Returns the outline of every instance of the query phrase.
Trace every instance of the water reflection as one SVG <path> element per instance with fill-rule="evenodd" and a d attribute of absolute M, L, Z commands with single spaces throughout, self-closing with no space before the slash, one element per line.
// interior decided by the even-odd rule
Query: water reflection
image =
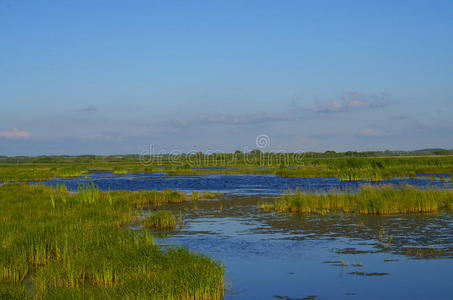
<path fill-rule="evenodd" d="M 453 217 L 448 213 L 425 215 L 373 216 L 367 215 L 330 215 L 326 216 L 267 213 L 257 209 L 256 205 L 260 200 L 261 196 L 227 196 L 221 200 L 200 201 L 197 211 L 192 210 L 190 204 L 164 206 L 184 214 L 184 227 L 179 231 L 157 241 L 161 244 L 182 245 L 195 251 L 211 255 L 224 263 L 232 286 L 226 298 L 239 299 L 301 299 L 312 296 L 320 299 L 357 298 L 377 299 L 424 298 L 446 298 L 450 296 L 450 280 L 453 268 Z M 218 202 L 223 201 L 221 210 Z"/>

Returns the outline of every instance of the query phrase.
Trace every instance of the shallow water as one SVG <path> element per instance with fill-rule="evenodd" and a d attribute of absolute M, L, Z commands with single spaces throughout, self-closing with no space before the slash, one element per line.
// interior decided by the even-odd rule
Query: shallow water
<path fill-rule="evenodd" d="M 187 207 L 184 216 L 184 227 L 179 231 L 157 239 L 158 244 L 186 246 L 194 251 L 210 255 L 226 265 L 226 278 L 232 282 L 225 299 L 301 299 L 312 296 L 318 299 L 416 299 L 451 298 L 451 278 L 453 274 L 453 219 L 451 214 L 423 215 L 405 215 L 385 217 L 354 215 L 335 215 L 327 216 L 280 214 L 262 212 L 254 205 L 260 198 L 239 197 L 233 200 L 222 200 L 222 211 L 216 201 L 201 201 L 196 212 Z M 420 252 L 412 250 L 425 249 Z"/>
<path fill-rule="evenodd" d="M 326 191 L 334 189 L 344 191 L 355 191 L 360 185 L 367 184 L 379 185 L 388 184 L 392 184 L 397 186 L 408 184 L 423 188 L 431 187 L 438 188 L 451 188 L 453 183 L 424 178 L 406 179 L 396 179 L 373 182 L 356 181 L 350 182 L 341 181 L 335 177 L 315 177 L 311 178 L 303 177 L 280 177 L 273 175 L 248 175 L 230 174 L 226 175 L 220 174 L 186 175 L 168 175 L 163 173 L 143 174 L 123 174 L 101 173 L 91 173 L 76 177 L 57 178 L 48 181 L 34 182 L 50 185 L 64 184 L 72 191 L 76 191 L 78 185 L 85 184 L 94 183 L 102 190 L 130 190 L 134 191 L 139 190 L 155 190 L 172 189 L 190 192 L 196 190 L 219 191 L 224 193 L 239 194 L 278 194 L 290 189 L 298 189 L 306 191 Z"/>

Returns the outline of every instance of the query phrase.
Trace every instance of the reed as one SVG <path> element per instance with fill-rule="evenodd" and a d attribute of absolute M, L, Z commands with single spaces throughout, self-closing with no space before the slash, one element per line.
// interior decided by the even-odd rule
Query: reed
<path fill-rule="evenodd" d="M 31 297 L 27 295 L 26 291 L 24 286 L 19 284 L 7 284 L 0 282 L 0 299 L 18 299 L 16 300 L 23 299 L 31 299 Z"/>
<path fill-rule="evenodd" d="M 0 185 L 0 299 L 24 299 L 33 297 L 26 286 L 31 282 L 34 291 L 33 298 L 40 299 L 217 299 L 222 299 L 224 290 L 224 266 L 205 256 L 193 253 L 185 249 L 175 248 L 163 249 L 154 244 L 152 237 L 148 231 L 134 232 L 128 229 L 135 214 L 133 200 L 137 198 L 138 192 L 101 192 L 94 186 L 81 186 L 78 193 L 70 193 L 63 187 L 52 188 L 40 185 L 16 184 Z M 168 200 L 170 192 L 154 194 L 156 202 L 161 203 Z"/>
<path fill-rule="evenodd" d="M 171 159 L 164 157 L 160 157 L 157 162 L 146 166 L 142 165 L 138 157 L 131 156 L 125 157 L 76 157 L 6 158 L 0 161 L 0 182 L 36 181 L 45 180 L 55 177 L 79 176 L 88 172 L 112 172 L 117 174 L 140 173 L 151 174 L 156 168 L 171 175 L 186 174 L 272 174 L 285 177 L 295 176 L 302 177 L 337 177 L 344 181 L 362 180 L 375 181 L 397 177 L 414 177 L 418 174 L 435 174 L 440 175 L 453 173 L 453 155 L 421 156 L 386 156 L 382 152 L 380 157 L 375 153 L 316 153 L 306 153 L 301 160 L 300 154 L 290 153 L 283 155 L 275 153 L 267 153 L 257 156 L 249 155 L 247 159 L 244 154 L 225 154 L 208 155 L 198 154 L 189 165 L 188 161 L 191 155 L 183 155 Z"/>
<path fill-rule="evenodd" d="M 176 218 L 172 212 L 167 210 L 161 210 L 163 211 L 158 211 L 154 213 L 153 213 L 144 219 L 143 222 L 144 226 L 148 228 L 161 229 L 169 229 L 171 230 L 176 228 L 176 224 L 177 222 Z"/>
<path fill-rule="evenodd" d="M 350 194 L 346 193 L 331 192 L 326 194 L 306 193 L 300 191 L 290 192 L 277 199 L 272 203 L 264 203 L 259 205 L 260 208 L 267 211 L 272 210 L 280 212 L 309 213 L 324 214 L 336 212 L 349 213 L 372 214 L 377 214 L 381 215 L 403 213 L 429 213 L 436 212 L 442 208 L 453 210 L 453 191 L 449 190 L 418 190 L 410 186 L 406 186 L 400 189 L 396 189 L 391 186 L 385 186 L 379 187 L 366 185 L 361 188 L 359 192 Z"/>
<path fill-rule="evenodd" d="M 117 170 L 113 170 L 112 174 L 113 173 L 114 174 L 128 174 L 129 172 L 128 170 L 124 169 L 119 169 Z"/>
<path fill-rule="evenodd" d="M 123 197 L 127 199 L 132 205 L 138 208 L 144 208 L 152 205 L 157 207 L 169 203 L 181 203 L 190 200 L 190 197 L 186 194 L 180 191 L 166 189 L 162 191 L 145 191 L 145 190 L 132 193 L 128 191 L 116 191 L 111 193 L 117 197 Z"/>
<path fill-rule="evenodd" d="M 201 194 L 201 198 L 204 199 L 214 199 L 219 197 L 220 195 L 221 197 L 221 193 L 217 192 L 217 193 L 209 191 L 205 191 Z"/>
<path fill-rule="evenodd" d="M 84 204 L 92 204 L 97 201 L 100 197 L 100 191 L 94 184 L 94 183 L 89 184 L 91 185 L 79 185 L 77 189 L 78 193 L 77 194 L 79 201 Z"/>

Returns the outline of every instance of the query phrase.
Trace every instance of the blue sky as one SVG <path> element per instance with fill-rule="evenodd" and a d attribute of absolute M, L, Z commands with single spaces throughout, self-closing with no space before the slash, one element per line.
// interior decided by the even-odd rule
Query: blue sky
<path fill-rule="evenodd" d="M 79 154 L 139 153 L 153 144 L 157 151 L 229 151 L 255 148 L 255 136 L 262 134 L 270 136 L 271 144 L 266 150 L 286 151 L 405 150 L 433 147 L 453 148 L 453 1 L 441 1 L 38 1 L 0 0 L 0 155 Z"/>

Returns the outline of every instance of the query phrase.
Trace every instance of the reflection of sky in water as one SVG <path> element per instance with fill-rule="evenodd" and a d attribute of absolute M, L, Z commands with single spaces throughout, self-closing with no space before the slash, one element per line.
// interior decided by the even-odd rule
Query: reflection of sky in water
<path fill-rule="evenodd" d="M 452 188 L 452 183 L 422 178 L 410 179 L 396 179 L 373 182 L 343 182 L 335 177 L 318 178 L 296 177 L 280 177 L 273 175 L 246 175 L 230 174 L 226 175 L 220 174 L 198 175 L 167 175 L 162 173 L 144 174 L 123 174 L 101 173 L 91 173 L 79 177 L 57 178 L 49 181 L 37 182 L 50 185 L 64 184 L 72 191 L 76 190 L 78 185 L 93 183 L 103 190 L 109 189 L 114 190 L 152 190 L 175 189 L 189 192 L 195 190 L 202 190 L 217 191 L 238 194 L 276 194 L 281 193 L 289 189 L 299 189 L 307 191 L 327 191 L 333 189 L 345 191 L 354 191 L 361 185 L 366 183 L 376 185 L 388 184 L 401 185 L 409 184 L 423 188 L 430 187 L 443 188 L 448 187 Z"/>
<path fill-rule="evenodd" d="M 227 279 L 232 280 L 233 299 L 271 299 L 275 296 L 288 296 L 292 298 L 301 298 L 314 295 L 322 299 L 362 298 L 373 299 L 390 299 L 413 298 L 423 299 L 436 298 L 446 298 L 450 297 L 450 281 L 453 270 L 453 261 L 446 259 L 417 260 L 409 259 L 405 256 L 388 253 L 337 254 L 337 250 L 347 248 L 369 251 L 377 251 L 373 244 L 377 241 L 358 238 L 353 239 L 342 237 L 328 240 L 328 232 L 318 238 L 310 238 L 314 234 L 309 232 L 288 233 L 283 230 L 256 230 L 263 227 L 270 228 L 267 224 L 252 215 L 248 218 L 227 217 L 199 218 L 186 220 L 183 231 L 157 240 L 158 244 L 172 244 L 185 246 L 196 252 L 208 254 L 225 264 Z M 383 276 L 364 276 L 348 274 L 352 272 L 377 273 L 390 273 Z M 342 258 L 347 266 L 341 267 L 338 263 Z M 308 237 L 302 241 L 295 238 Z M 337 263 L 324 263 L 327 261 L 337 261 Z M 385 263 L 384 260 L 398 260 Z M 226 299 L 231 297 L 227 294 Z M 358 266 L 362 262 L 362 267 Z"/>

